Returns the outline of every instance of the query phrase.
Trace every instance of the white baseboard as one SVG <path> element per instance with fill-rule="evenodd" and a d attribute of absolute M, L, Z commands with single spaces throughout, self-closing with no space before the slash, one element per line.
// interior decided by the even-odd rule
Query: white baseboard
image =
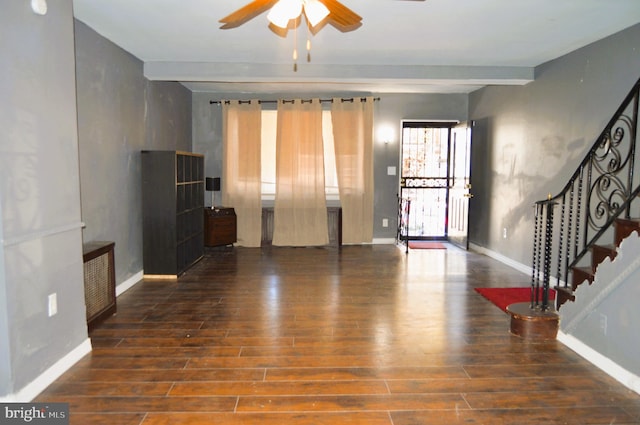
<path fill-rule="evenodd" d="M 581 341 L 571 335 L 558 331 L 557 339 L 585 359 L 619 382 L 630 390 L 640 394 L 640 377 L 630 372 L 585 344 Z"/>
<path fill-rule="evenodd" d="M 88 337 L 84 342 L 63 357 L 33 381 L 16 393 L 1 397 L 0 402 L 28 402 L 32 400 L 82 358 L 92 350 L 91 341 Z M 116 286 L 116 296 L 120 295 L 142 280 L 144 272 L 140 271 L 125 281 Z"/>
<path fill-rule="evenodd" d="M 88 337 L 87 339 L 62 358 L 40 375 L 33 381 L 16 393 L 0 398 L 0 402 L 29 402 L 34 399 L 45 389 L 82 358 L 92 350 L 91 342 Z"/>
<path fill-rule="evenodd" d="M 139 271 L 139 272 L 135 274 L 128 279 L 121 283 L 116 286 L 116 297 L 120 295 L 135 285 L 143 279 L 143 271 Z"/>
<path fill-rule="evenodd" d="M 372 244 L 394 244 L 396 243 L 396 239 L 394 238 L 374 238 L 372 242 Z"/>
<path fill-rule="evenodd" d="M 531 267 L 525 265 L 496 252 L 472 243 L 469 243 L 469 248 L 474 251 L 492 258 L 515 269 L 520 271 L 530 276 L 532 275 L 532 271 Z"/>

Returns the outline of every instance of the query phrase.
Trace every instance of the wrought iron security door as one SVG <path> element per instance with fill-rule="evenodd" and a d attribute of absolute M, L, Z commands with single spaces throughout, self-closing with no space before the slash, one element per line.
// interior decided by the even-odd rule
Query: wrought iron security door
<path fill-rule="evenodd" d="M 400 189 L 402 198 L 411 199 L 411 214 L 409 220 L 408 239 L 446 239 L 447 235 L 448 207 L 448 193 L 450 185 L 449 156 L 451 129 L 456 123 L 450 122 L 428 122 L 413 121 L 402 123 L 402 148 Z"/>

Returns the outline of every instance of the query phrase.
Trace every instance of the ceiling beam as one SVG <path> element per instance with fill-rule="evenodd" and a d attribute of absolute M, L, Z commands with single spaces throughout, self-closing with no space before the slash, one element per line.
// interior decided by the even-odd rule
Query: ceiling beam
<path fill-rule="evenodd" d="M 298 71 L 294 73 L 292 64 L 213 63 L 207 62 L 144 62 L 144 75 L 148 80 L 171 81 L 179 81 L 185 83 L 226 83 L 307 84 L 311 83 L 321 85 L 338 84 L 344 87 L 349 85 L 392 86 L 401 91 L 398 87 L 425 86 L 462 86 L 475 87 L 489 85 L 524 85 L 534 80 L 534 67 L 464 66 L 422 66 L 370 65 L 328 65 L 303 63 L 298 66 Z"/>

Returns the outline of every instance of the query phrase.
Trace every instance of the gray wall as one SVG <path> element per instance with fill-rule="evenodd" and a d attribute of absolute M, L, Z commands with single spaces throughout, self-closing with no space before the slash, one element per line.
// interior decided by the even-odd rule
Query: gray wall
<path fill-rule="evenodd" d="M 536 80 L 523 88 L 493 87 L 480 90 L 470 96 L 470 118 L 476 121 L 473 136 L 472 182 L 475 195 L 470 204 L 470 241 L 530 267 L 533 235 L 533 203 L 561 190 L 584 156 L 640 76 L 640 24 L 539 67 Z M 573 305 L 560 308 L 562 328 L 580 341 L 632 373 L 639 374 L 637 329 L 638 275 L 637 270 L 609 294 L 601 294 L 604 284 L 598 285 L 601 276 L 597 275 L 596 282 L 585 290 L 578 289 L 577 302 L 584 310 L 575 313 Z M 637 245 L 626 250 L 625 255 L 637 259 L 640 252 Z M 565 320 L 573 320 L 577 313 L 584 319 L 565 330 Z M 602 332 L 601 315 L 608 316 L 608 332 Z M 502 228 L 508 228 L 508 239 L 502 239 Z M 606 284 L 623 270 L 616 270 Z"/>
<path fill-rule="evenodd" d="M 116 278 L 118 284 L 142 271 L 140 183 L 140 149 L 191 150 L 191 93 L 180 84 L 168 82 L 150 82 L 143 78 L 141 62 L 103 38 L 80 22 L 74 23 L 71 0 L 60 0 L 50 4 L 46 16 L 34 15 L 28 2 L 6 2 L 0 15 L 0 69 L 4 70 L 0 84 L 0 127 L 2 131 L 0 146 L 0 304 L 0 396 L 14 397 L 56 362 L 87 341 L 82 262 L 82 241 L 111 240 L 116 242 Z M 47 309 L 48 294 L 58 294 L 58 314 L 50 318 Z"/>
<path fill-rule="evenodd" d="M 374 238 L 384 239 L 395 238 L 397 217 L 397 199 L 399 179 L 400 128 L 402 120 L 422 119 L 441 120 L 456 120 L 463 121 L 467 119 L 467 94 L 373 94 L 381 99 L 375 105 L 374 154 L 374 183 L 375 187 L 374 210 Z M 221 105 L 210 105 L 210 100 L 231 99 L 250 99 L 256 95 L 225 93 L 193 93 L 193 147 L 194 151 L 205 155 L 206 176 L 220 176 L 222 168 L 222 120 Z M 338 96 L 345 97 L 355 97 L 372 95 L 368 93 L 317 93 L 313 94 L 298 93 L 294 94 L 262 94 L 257 97 L 261 99 L 271 99 L 299 97 L 300 98 L 319 97 L 324 99 Z M 395 139 L 386 145 L 378 136 L 377 128 L 382 125 L 391 126 L 395 131 Z M 387 173 L 387 166 L 396 166 L 396 175 L 390 177 Z M 382 218 L 389 218 L 389 227 L 382 227 Z M 210 198 L 206 197 L 206 203 L 210 203 Z"/>
<path fill-rule="evenodd" d="M 395 238 L 397 226 L 397 196 L 399 192 L 401 134 L 401 120 L 438 120 L 463 121 L 467 120 L 468 100 L 467 94 L 380 94 L 381 100 L 376 110 L 375 123 L 376 127 L 389 125 L 396 128 L 395 141 L 386 145 L 376 137 L 376 146 L 374 154 L 375 186 L 374 238 Z M 396 166 L 397 176 L 387 176 L 387 166 Z M 389 218 L 389 228 L 382 228 L 382 218 Z"/>
<path fill-rule="evenodd" d="M 80 173 L 82 196 L 82 217 L 86 226 L 83 232 L 83 241 L 106 240 L 115 241 L 116 284 L 124 282 L 142 271 L 142 235 L 140 150 L 147 149 L 191 151 L 191 92 L 176 82 L 150 82 L 143 77 L 143 65 L 141 61 L 104 38 L 83 23 L 75 21 L 78 106 L 78 130 L 80 157 Z"/>
<path fill-rule="evenodd" d="M 0 234 L 2 238 L 0 253 L 0 396 L 17 393 L 60 359 L 87 341 L 84 300 L 81 240 L 80 190 L 79 184 L 72 0 L 60 0 L 50 3 L 46 16 L 34 15 L 27 0 L 3 2 L 0 17 L 0 100 Z M 47 296 L 57 293 L 58 314 L 48 318 Z"/>
<path fill-rule="evenodd" d="M 640 376 L 640 363 L 637 358 L 640 351 L 640 339 L 638 335 L 637 325 L 640 320 L 640 311 L 636 301 L 640 299 L 640 268 L 636 268 L 623 282 L 620 286 L 598 304 L 575 329 L 563 329 L 566 333 L 570 334 L 587 345 L 594 350 L 636 376 Z M 637 246 L 632 255 L 637 259 L 639 251 Z M 587 294 L 579 294 L 583 298 L 591 300 Z M 615 278 L 619 270 L 615 270 L 616 273 L 607 276 Z M 637 392 L 640 386 L 636 383 L 635 387 Z M 595 299 L 599 301 L 600 296 L 594 295 Z M 600 281 L 593 283 L 597 285 Z"/>
<path fill-rule="evenodd" d="M 470 241 L 526 265 L 530 266 L 533 232 L 533 202 L 560 191 L 640 75 L 640 24 L 629 29 L 536 68 L 536 80 L 523 87 L 487 87 L 471 94 L 469 100 L 469 117 L 476 122 L 473 133 L 472 162 L 472 181 L 474 197 L 470 203 Z M 507 228 L 507 239 L 502 238 L 503 228 Z"/>

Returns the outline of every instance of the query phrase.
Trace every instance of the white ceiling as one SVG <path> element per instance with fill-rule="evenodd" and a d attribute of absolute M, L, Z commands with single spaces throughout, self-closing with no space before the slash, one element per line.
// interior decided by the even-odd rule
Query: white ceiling
<path fill-rule="evenodd" d="M 469 92 L 488 84 L 525 84 L 533 79 L 534 67 L 640 22 L 640 0 L 344 0 L 340 1 L 363 17 L 363 26 L 351 32 L 343 33 L 328 25 L 312 38 L 311 62 L 306 62 L 306 30 L 298 29 L 297 43 L 292 32 L 284 39 L 269 30 L 265 12 L 236 29 L 220 30 L 218 20 L 250 2 L 250 0 L 73 0 L 75 17 L 144 62 L 145 76 L 152 80 L 180 81 L 194 91 L 243 92 L 393 92 Z M 300 51 L 297 72 L 293 71 L 292 50 L 296 43 Z"/>

